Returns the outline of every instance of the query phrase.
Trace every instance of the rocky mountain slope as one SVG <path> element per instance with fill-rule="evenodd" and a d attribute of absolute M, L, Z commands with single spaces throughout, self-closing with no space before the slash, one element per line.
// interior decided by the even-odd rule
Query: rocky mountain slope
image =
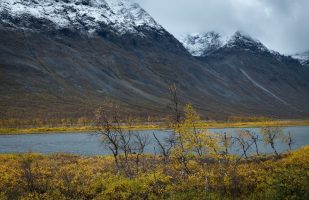
<path fill-rule="evenodd" d="M 303 108 L 296 106 L 297 104 L 301 105 L 305 105 L 308 97 L 308 85 L 306 80 L 308 77 L 308 70 L 302 68 L 298 61 L 289 56 L 284 56 L 277 52 L 268 49 L 259 41 L 242 32 L 237 31 L 224 45 L 206 56 L 201 56 L 197 58 L 202 61 L 219 74 L 226 84 L 230 85 L 234 88 L 234 92 L 244 90 L 251 93 L 241 105 L 246 105 L 250 100 L 252 104 L 257 104 L 257 99 L 262 102 L 271 102 L 277 105 L 284 105 L 290 109 L 295 111 L 304 112 L 307 108 Z M 303 94 L 300 94 L 302 90 Z"/>
<path fill-rule="evenodd" d="M 1 0 L 0 5 L 0 118 L 59 118 L 91 116 L 94 110 L 106 99 L 114 101 L 127 111 L 139 116 L 156 115 L 165 116 L 168 102 L 168 86 L 172 83 L 177 84 L 183 102 L 192 102 L 206 117 L 221 118 L 231 115 L 258 115 L 278 117 L 302 117 L 309 116 L 309 89 L 308 82 L 309 74 L 308 69 L 301 67 L 296 60 L 266 51 L 261 43 L 256 43 L 241 34 L 223 45 L 209 38 L 216 38 L 215 34 L 205 37 L 201 41 L 217 44 L 193 57 L 175 37 L 169 33 L 138 5 L 127 0 L 47 0 L 43 1 L 29 0 Z"/>

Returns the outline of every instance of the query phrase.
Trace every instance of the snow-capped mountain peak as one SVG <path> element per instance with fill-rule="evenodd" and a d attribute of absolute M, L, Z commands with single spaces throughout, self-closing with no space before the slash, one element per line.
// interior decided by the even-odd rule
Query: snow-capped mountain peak
<path fill-rule="evenodd" d="M 234 48 L 248 50 L 257 50 L 265 52 L 269 52 L 269 50 L 258 40 L 254 39 L 249 35 L 248 34 L 241 31 L 236 31 L 227 42 L 225 46 L 225 47 L 230 48 Z"/>
<path fill-rule="evenodd" d="M 199 34 L 191 34 L 186 36 L 179 39 L 183 44 L 186 49 L 194 56 L 206 56 L 215 51 L 222 48 L 229 49 L 238 49 L 248 51 L 261 52 L 272 53 L 270 54 L 277 53 L 271 51 L 266 47 L 258 40 L 254 39 L 248 34 L 241 31 L 236 31 L 232 36 L 224 38 L 218 33 L 212 31 L 207 33 Z"/>
<path fill-rule="evenodd" d="M 132 33 L 139 33 L 138 28 L 142 26 L 160 31 L 164 30 L 149 14 L 136 3 L 135 3 L 130 0 L 43 0 L 45 1 L 37 0 L 0 0 L 0 10 L 1 22 L 13 27 L 16 26 L 13 22 L 26 16 L 47 20 L 53 23 L 57 28 L 73 28 L 87 31 L 88 32 L 93 32 L 99 29 L 103 25 L 109 25 L 113 31 L 119 34 Z"/>
<path fill-rule="evenodd" d="M 188 34 L 190 35 L 181 36 L 179 39 L 183 44 L 186 49 L 194 56 L 205 56 L 210 53 L 223 46 L 224 43 L 222 38 L 220 34 L 213 31 L 210 32 L 202 33 Z"/>

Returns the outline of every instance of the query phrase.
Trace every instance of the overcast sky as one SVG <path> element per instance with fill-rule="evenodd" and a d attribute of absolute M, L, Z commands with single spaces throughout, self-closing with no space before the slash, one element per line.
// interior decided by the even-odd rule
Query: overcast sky
<path fill-rule="evenodd" d="M 187 33 L 205 32 L 212 30 L 219 32 L 224 36 L 228 36 L 237 30 L 243 31 L 258 39 L 265 44 L 268 48 L 279 51 L 280 53 L 291 54 L 304 51 L 309 49 L 309 0 L 134 0 L 153 16 L 156 21 L 165 27 L 168 31 L 177 36 Z"/>

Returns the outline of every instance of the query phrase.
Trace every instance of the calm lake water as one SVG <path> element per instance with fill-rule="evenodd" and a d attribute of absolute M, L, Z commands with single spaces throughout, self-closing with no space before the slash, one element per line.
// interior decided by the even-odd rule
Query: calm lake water
<path fill-rule="evenodd" d="M 110 154 L 107 148 L 101 143 L 99 135 L 93 132 L 81 133 L 72 132 L 74 133 L 55 133 L 43 134 L 21 135 L 0 135 L 0 153 L 10 153 L 35 152 L 47 154 L 54 153 L 66 153 L 84 155 L 99 155 Z M 300 127 L 288 127 L 283 129 L 285 133 L 291 132 L 294 140 L 293 149 L 296 149 L 309 144 L 309 126 L 304 126 Z M 150 144 L 146 147 L 146 153 L 159 153 L 159 149 L 152 135 L 153 131 L 162 142 L 170 133 L 169 131 L 163 131 L 155 130 L 151 131 L 147 131 L 137 131 L 141 134 L 145 134 L 149 135 Z M 225 132 L 232 135 L 236 135 L 239 128 L 228 128 L 226 129 L 210 129 L 211 132 L 215 132 L 221 134 Z M 259 142 L 259 148 L 262 153 L 267 153 L 271 152 L 271 147 L 263 145 L 263 142 Z M 288 145 L 281 143 L 277 143 L 277 150 L 280 152 L 284 152 L 288 150 Z M 251 130 L 259 133 L 259 128 L 246 128 L 246 130 Z M 237 153 L 241 152 L 236 148 L 232 148 L 230 152 Z M 252 148 L 251 152 L 253 152 Z"/>

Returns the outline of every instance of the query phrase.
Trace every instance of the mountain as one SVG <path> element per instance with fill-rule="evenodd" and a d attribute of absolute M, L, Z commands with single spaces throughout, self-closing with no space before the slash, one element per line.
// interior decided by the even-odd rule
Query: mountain
<path fill-rule="evenodd" d="M 109 25 L 109 30 L 120 35 L 128 33 L 134 33 L 143 35 L 138 29 L 138 27 L 147 26 L 147 29 L 155 29 L 160 32 L 164 30 L 155 20 L 137 4 L 130 1 L 114 0 L 46 0 L 42 1 L 32 0 L 3 0 L 1 3 L 2 22 L 8 26 L 16 27 L 18 25 L 22 27 L 42 30 L 43 29 L 50 29 L 54 26 L 58 29 L 76 29 L 80 31 L 91 33 L 101 30 L 103 26 Z M 21 17 L 28 18 L 28 23 L 23 19 L 21 21 Z M 38 23 L 31 23 L 31 20 L 38 20 Z"/>
<path fill-rule="evenodd" d="M 231 37 L 227 39 L 223 39 L 223 37 L 218 33 L 213 31 L 209 31 L 211 32 L 201 33 L 190 34 L 180 37 L 179 39 L 186 49 L 194 56 L 200 57 L 204 57 L 210 54 L 219 49 L 224 48 L 236 49 L 249 51 L 256 52 L 271 52 L 280 56 L 278 52 L 268 50 L 259 40 L 253 38 L 245 32 L 240 31 L 236 31 Z"/>
<path fill-rule="evenodd" d="M 224 42 L 219 33 L 217 33 L 213 31 L 201 34 L 191 34 L 183 36 L 179 39 L 183 44 L 186 49 L 194 56 L 205 56 L 210 53 L 218 49 L 223 46 Z"/>
<path fill-rule="evenodd" d="M 291 113 L 296 112 L 307 112 L 307 106 L 301 107 L 295 105 L 306 105 L 309 96 L 308 85 L 307 81 L 309 77 L 308 70 L 302 68 L 298 61 L 289 56 L 285 56 L 275 51 L 270 50 L 258 40 L 254 39 L 246 33 L 237 31 L 219 48 L 207 55 L 195 57 L 208 66 L 208 69 L 222 81 L 229 89 L 224 89 L 218 86 L 218 91 L 220 91 L 233 101 L 237 100 L 240 105 L 244 106 L 253 113 L 259 113 L 259 102 L 265 102 L 264 110 L 266 113 L 267 105 L 271 102 L 277 106 L 281 105 L 285 105 L 284 110 L 291 110 Z M 204 47 L 207 49 L 207 45 Z"/>
<path fill-rule="evenodd" d="M 292 118 L 309 116 L 308 69 L 300 66 L 297 60 L 262 50 L 260 44 L 254 42 L 245 35 L 235 35 L 234 39 L 222 44 L 215 33 L 205 36 L 203 41 L 210 41 L 213 45 L 201 54 L 193 57 L 178 40 L 161 26 L 144 10 L 137 4 L 127 0 L 2 0 L 0 6 L 0 115 L 1 119 L 18 118 L 75 118 L 83 116 L 93 116 L 93 111 L 106 99 L 114 101 L 126 111 L 141 117 L 152 115 L 161 117 L 167 115 L 168 95 L 168 86 L 173 83 L 177 85 L 182 102 L 189 102 L 199 109 L 204 117 L 223 118 L 230 115 L 257 115 Z"/>
<path fill-rule="evenodd" d="M 236 49 L 249 51 L 256 52 L 269 52 L 269 50 L 258 40 L 254 39 L 249 35 L 245 33 L 240 31 L 236 31 L 232 36 L 227 42 L 224 46 L 224 48 Z"/>
<path fill-rule="evenodd" d="M 300 63 L 304 66 L 309 66 L 309 51 L 307 51 L 305 52 L 293 55 L 291 56 L 294 58 L 298 60 L 299 60 Z"/>
<path fill-rule="evenodd" d="M 157 111 L 158 107 L 151 108 L 152 105 L 166 105 L 165 101 L 161 100 L 162 88 L 167 88 L 168 83 L 163 81 L 174 82 L 172 78 L 165 78 L 174 76 L 174 71 L 182 72 L 186 66 L 195 66 L 190 59 L 186 59 L 189 55 L 179 42 L 159 25 L 138 5 L 129 1 L 120 1 L 89 0 L 77 1 L 59 0 L 33 1 L 5 0 L 0 2 L 0 34 L 1 94 L 1 116 L 7 118 L 24 116 L 35 117 L 72 117 L 92 114 L 94 109 L 106 98 L 123 103 L 125 107 L 138 110 L 153 109 Z"/>
<path fill-rule="evenodd" d="M 225 49 L 225 50 L 248 51 L 256 54 L 257 53 L 266 55 L 271 56 L 275 58 L 281 62 L 290 62 L 296 64 L 297 60 L 302 59 L 304 63 L 305 59 L 306 60 L 308 52 L 301 54 L 297 54 L 293 56 L 289 56 L 283 55 L 278 52 L 273 50 L 269 50 L 265 45 L 258 40 L 253 38 L 248 34 L 242 31 L 236 31 L 232 36 L 227 39 L 223 39 L 223 38 L 220 34 L 212 31 L 205 33 L 199 33 L 191 34 L 184 36 L 180 37 L 179 40 L 184 46 L 192 56 L 199 57 L 205 57 L 209 56 L 219 50 Z"/>

